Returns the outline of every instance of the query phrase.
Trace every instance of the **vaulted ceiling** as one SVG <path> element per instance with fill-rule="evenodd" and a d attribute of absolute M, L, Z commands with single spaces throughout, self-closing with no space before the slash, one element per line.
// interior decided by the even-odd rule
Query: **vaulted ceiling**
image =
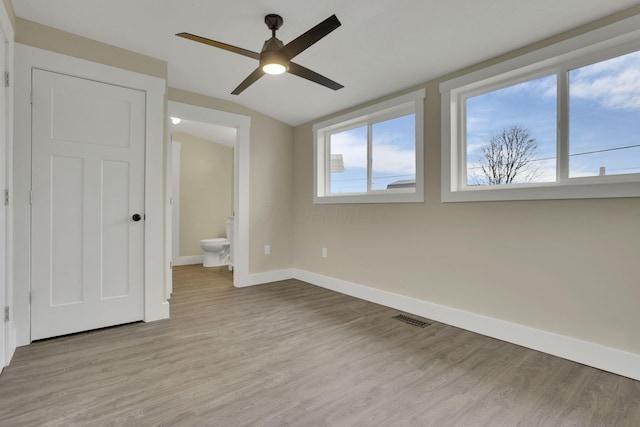
<path fill-rule="evenodd" d="M 394 0 L 327 0 L 319 1 L 283 0 L 251 0 L 233 1 L 211 0 L 13 0 L 14 10 L 19 17 L 160 59 L 168 62 L 169 86 L 232 101 L 295 126 L 340 110 L 405 89 L 630 7 L 640 4 L 638 0 Z M 263 21 L 267 13 L 279 13 L 285 20 L 277 35 L 285 44 L 331 15 L 336 14 L 342 23 L 340 27 L 295 58 L 295 62 L 345 85 L 343 89 L 334 91 L 290 74 L 264 77 L 239 95 L 231 95 L 231 91 L 259 65 L 254 59 L 176 37 L 175 33 L 188 32 L 258 52 L 270 33 Z"/>

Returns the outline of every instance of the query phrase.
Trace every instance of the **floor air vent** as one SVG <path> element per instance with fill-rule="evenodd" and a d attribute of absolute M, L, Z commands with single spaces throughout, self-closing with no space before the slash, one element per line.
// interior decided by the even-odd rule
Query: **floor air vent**
<path fill-rule="evenodd" d="M 398 315 L 391 317 L 393 318 L 399 320 L 417 327 L 424 328 L 431 325 L 431 323 L 419 320 L 408 316 L 402 315 Z"/>

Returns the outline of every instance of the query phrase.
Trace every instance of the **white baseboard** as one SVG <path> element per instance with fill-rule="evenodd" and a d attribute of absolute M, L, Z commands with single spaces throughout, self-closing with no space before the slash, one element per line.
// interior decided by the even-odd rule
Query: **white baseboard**
<path fill-rule="evenodd" d="M 233 283 L 237 287 L 247 287 L 294 278 L 314 285 L 426 318 L 556 356 L 634 379 L 640 381 L 640 355 L 558 334 L 541 330 L 518 324 L 425 301 L 299 269 L 284 269 L 267 272 L 250 274 Z"/>
<path fill-rule="evenodd" d="M 601 345 L 481 315 L 369 287 L 298 269 L 292 269 L 292 277 L 308 283 L 365 300 L 488 336 L 553 355 L 634 379 L 640 380 L 640 355 Z"/>
<path fill-rule="evenodd" d="M 7 335 L 6 339 L 6 343 L 5 366 L 8 366 L 13 356 L 18 345 L 16 339 L 17 337 L 15 328 L 12 325 L 6 329 Z"/>
<path fill-rule="evenodd" d="M 173 260 L 173 266 L 182 266 L 187 265 L 202 264 L 203 262 L 203 255 L 196 255 L 194 256 L 183 256 Z"/>
<path fill-rule="evenodd" d="M 278 270 L 266 272 L 249 274 L 244 277 L 234 276 L 234 287 L 245 287 L 252 286 L 274 282 L 293 278 L 294 269 L 284 269 L 282 270 Z"/>

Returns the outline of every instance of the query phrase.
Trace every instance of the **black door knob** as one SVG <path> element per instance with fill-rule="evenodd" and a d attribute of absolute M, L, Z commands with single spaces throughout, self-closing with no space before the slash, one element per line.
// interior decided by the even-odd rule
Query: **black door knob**
<path fill-rule="evenodd" d="M 141 220 L 142 219 L 141 215 L 136 213 L 137 214 L 133 214 L 132 219 L 132 220 L 136 222 Z"/>

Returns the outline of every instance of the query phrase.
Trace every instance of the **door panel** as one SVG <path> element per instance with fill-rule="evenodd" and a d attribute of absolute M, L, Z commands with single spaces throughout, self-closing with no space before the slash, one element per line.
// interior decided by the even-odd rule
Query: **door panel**
<path fill-rule="evenodd" d="M 143 251 L 144 221 L 132 221 L 132 214 L 143 214 L 144 200 L 144 176 L 145 96 L 144 92 L 41 70 L 34 69 L 32 79 L 33 98 L 32 175 L 32 340 L 140 320 L 144 317 L 143 282 Z"/>
<path fill-rule="evenodd" d="M 123 251 L 119 248 L 128 248 L 136 243 L 130 241 L 129 216 L 130 209 L 128 201 L 121 196 L 127 193 L 130 179 L 129 166 L 127 162 L 104 161 L 102 165 L 102 182 L 110 184 L 103 187 L 102 196 L 103 215 L 102 222 L 102 235 L 104 239 L 104 249 L 102 256 L 101 298 L 110 298 L 126 296 L 129 292 L 129 281 L 130 268 L 128 251 Z"/>
<path fill-rule="evenodd" d="M 87 94 L 60 88 L 54 88 L 52 101 L 54 104 L 51 135 L 54 139 L 68 141 L 109 146 L 117 146 L 128 147 L 130 143 L 129 128 L 119 125 L 127 122 L 131 114 L 129 102 L 110 97 L 105 94 Z"/>
<path fill-rule="evenodd" d="M 83 258 L 83 227 L 77 225 L 84 223 L 83 189 L 84 171 L 84 159 L 75 157 L 59 156 L 51 156 L 51 187 L 52 192 L 50 203 L 51 209 L 50 216 L 51 228 L 50 232 L 51 258 L 50 286 L 51 292 L 51 305 L 55 306 L 84 302 L 82 269 L 77 265 Z M 40 242 L 45 243 L 46 236 L 42 236 Z"/>

